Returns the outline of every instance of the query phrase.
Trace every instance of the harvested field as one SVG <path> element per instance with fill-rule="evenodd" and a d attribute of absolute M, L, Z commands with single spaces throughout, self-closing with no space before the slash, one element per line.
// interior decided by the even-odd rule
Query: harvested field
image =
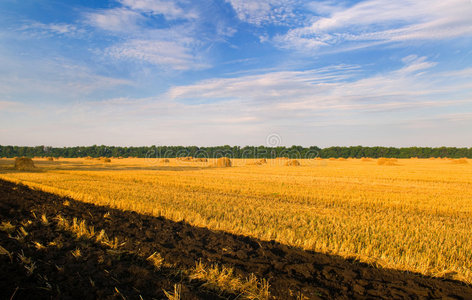
<path fill-rule="evenodd" d="M 159 217 L 153 217 L 79 202 L 0 180 L 0 215 L 4 232 L 0 230 L 0 245 L 9 253 L 0 255 L 2 269 L 1 288 L 2 298 L 9 298 L 14 294 L 19 300 L 28 297 L 38 299 L 59 298 L 63 299 L 80 297 L 85 299 L 102 298 L 165 298 L 164 290 L 171 294 L 175 285 L 180 285 L 182 299 L 236 299 L 240 294 L 219 291 L 203 280 L 190 280 L 197 261 L 208 265 L 217 263 L 221 266 L 232 267 L 239 278 L 246 278 L 253 274 L 258 278 L 269 280 L 270 299 L 306 299 L 329 298 L 352 299 L 375 298 L 410 298 L 413 294 L 417 298 L 447 298 L 466 299 L 472 295 L 472 288 L 460 282 L 451 280 L 430 278 L 410 273 L 377 268 L 340 257 L 301 250 L 277 243 L 191 226 L 184 222 L 175 222 Z M 59 213 L 66 220 L 80 219 L 98 230 L 103 229 L 110 239 L 116 238 L 117 242 L 113 247 L 87 238 L 80 238 L 59 226 L 56 220 Z M 158 269 L 146 259 L 157 252 L 163 259 L 162 267 Z"/>
<path fill-rule="evenodd" d="M 168 164 L 157 160 L 129 158 L 104 164 L 99 161 L 80 159 L 65 159 L 53 163 L 42 160 L 34 161 L 40 171 L 16 171 L 11 168 L 13 160 L 0 161 L 0 178 L 82 201 L 169 219 L 177 222 L 183 220 L 193 225 L 269 241 L 273 240 L 286 245 L 328 254 L 333 254 L 386 268 L 420 273 L 427 276 L 450 278 L 468 283 L 472 282 L 472 261 L 470 254 L 472 250 L 470 212 L 471 207 L 472 171 L 469 164 L 451 164 L 449 160 L 399 159 L 394 167 L 377 164 L 375 160 L 365 162 L 358 159 L 343 161 L 333 160 L 299 160 L 299 167 L 285 167 L 286 160 L 274 159 L 263 165 L 249 165 L 247 160 L 233 159 L 231 168 L 210 168 L 217 160 L 211 159 L 206 164 L 170 159 Z"/>

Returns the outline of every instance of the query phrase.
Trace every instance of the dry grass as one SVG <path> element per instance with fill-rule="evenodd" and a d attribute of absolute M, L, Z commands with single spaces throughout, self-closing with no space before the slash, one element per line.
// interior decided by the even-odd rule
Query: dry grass
<path fill-rule="evenodd" d="M 36 168 L 32 159 L 31 158 L 23 157 L 17 157 L 19 158 L 15 158 L 15 162 L 14 167 L 16 170 L 26 171 L 30 170 L 34 170 Z"/>
<path fill-rule="evenodd" d="M 197 279 L 205 282 L 204 286 L 212 290 L 231 293 L 240 294 L 243 299 L 257 299 L 264 300 L 269 299 L 269 283 L 264 279 L 260 280 L 252 274 L 250 277 L 243 279 L 235 274 L 233 269 L 215 264 L 211 265 L 206 265 L 201 262 L 196 263 L 195 269 L 190 271 L 190 279 Z"/>
<path fill-rule="evenodd" d="M 59 228 L 63 230 L 67 231 L 71 233 L 78 239 L 83 238 L 95 241 L 107 246 L 112 249 L 117 249 L 125 243 L 120 243 L 116 237 L 113 239 L 109 239 L 104 230 L 97 233 L 93 226 L 88 226 L 84 220 L 78 220 L 77 218 L 73 218 L 72 223 L 65 218 L 58 214 L 55 219 Z"/>
<path fill-rule="evenodd" d="M 79 248 L 75 248 L 77 249 L 71 251 L 71 253 L 74 257 L 78 259 L 79 258 L 82 256 L 81 251 Z"/>
<path fill-rule="evenodd" d="M 42 214 L 41 219 L 42 220 L 40 220 L 42 224 L 47 226 L 48 224 L 49 226 L 49 222 L 45 214 Z"/>
<path fill-rule="evenodd" d="M 3 221 L 0 225 L 0 231 L 1 231 L 9 233 L 13 233 L 15 230 L 17 228 L 8 221 L 7 222 Z"/>
<path fill-rule="evenodd" d="M 153 254 L 149 256 L 146 260 L 148 261 L 154 266 L 156 270 L 158 270 L 162 267 L 164 260 L 160 254 L 155 252 Z"/>
<path fill-rule="evenodd" d="M 263 165 L 267 164 L 267 160 L 264 158 L 260 159 L 252 159 L 247 162 L 246 165 Z"/>
<path fill-rule="evenodd" d="M 232 165 L 232 163 L 230 159 L 226 157 L 221 157 L 216 160 L 216 163 L 213 164 L 214 167 L 222 168 L 227 167 L 231 167 Z"/>
<path fill-rule="evenodd" d="M 4 247 L 0 245 L 0 255 L 7 255 L 9 257 L 10 261 L 13 261 L 13 258 L 11 253 L 6 249 Z"/>
<path fill-rule="evenodd" d="M 164 290 L 163 291 L 168 300 L 180 300 L 181 298 L 181 284 L 174 284 L 174 290 L 172 294 L 172 292 L 168 292 Z"/>
<path fill-rule="evenodd" d="M 146 160 L 130 158 L 111 162 L 112 170 L 97 169 L 95 161 L 67 159 L 79 162 L 81 167 L 49 165 L 44 167 L 44 172 L 2 172 L 1 178 L 86 202 L 157 216 L 162 216 L 177 221 L 184 219 L 193 225 L 250 236 L 265 240 L 272 240 L 306 249 L 354 258 L 386 267 L 417 272 L 427 275 L 455 274 L 452 278 L 472 283 L 472 247 L 470 214 L 472 207 L 472 164 L 452 164 L 449 160 L 407 159 L 398 160 L 398 167 L 385 167 L 359 160 L 335 161 L 322 166 L 315 160 L 302 160 L 303 168 L 287 168 L 271 159 L 264 166 L 247 166 L 245 160 L 232 160 L 233 168 L 209 168 L 197 169 L 180 165 L 172 158 L 166 170 L 156 170 L 148 166 Z M 8 168 L 11 160 L 3 162 Z"/>
<path fill-rule="evenodd" d="M 267 164 L 267 160 L 264 158 L 260 159 L 259 159 L 254 162 L 256 166 L 257 165 L 262 165 Z"/>
<path fill-rule="evenodd" d="M 166 294 L 167 299 L 172 300 L 181 300 L 180 295 L 182 292 L 182 285 L 180 284 L 174 284 L 174 292 L 167 292 L 165 289 L 164 292 L 165 296 Z"/>
<path fill-rule="evenodd" d="M 78 239 L 82 238 L 91 239 L 95 236 L 95 231 L 93 226 L 87 226 L 85 220 L 78 221 L 78 219 L 74 217 L 72 223 L 71 223 L 66 219 L 60 215 L 59 214 L 56 218 L 57 223 L 60 228 L 64 230 L 68 231 L 74 234 Z"/>
<path fill-rule="evenodd" d="M 189 156 L 187 157 L 178 157 L 177 159 L 181 161 L 185 161 L 189 162 L 193 161 L 193 157 Z"/>
<path fill-rule="evenodd" d="M 393 166 L 397 166 L 398 164 L 398 160 L 394 158 L 379 158 L 377 161 L 377 165 Z"/>
<path fill-rule="evenodd" d="M 285 164 L 285 166 L 299 166 L 301 165 L 299 161 L 297 160 L 288 160 Z"/>
<path fill-rule="evenodd" d="M 451 163 L 454 164 L 468 164 L 468 162 L 467 158 L 462 158 L 458 159 L 455 159 L 451 160 Z"/>

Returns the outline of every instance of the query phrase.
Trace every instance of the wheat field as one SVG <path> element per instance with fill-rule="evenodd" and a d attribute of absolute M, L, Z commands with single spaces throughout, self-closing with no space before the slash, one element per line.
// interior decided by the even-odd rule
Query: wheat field
<path fill-rule="evenodd" d="M 196 162 L 173 159 L 167 160 L 134 158 L 103 160 L 63 158 L 58 160 L 34 159 L 38 170 L 21 172 L 12 170 L 13 160 L 0 159 L 0 178 L 82 201 L 157 216 L 161 216 L 177 221 L 184 220 L 193 225 L 279 242 L 309 250 L 339 255 L 384 267 L 417 272 L 427 275 L 440 276 L 472 283 L 472 241 L 469 236 L 472 231 L 472 161 L 440 159 L 400 159 L 391 164 L 378 164 L 376 159 L 320 160 L 300 160 L 301 166 L 286 166 L 283 160 L 269 160 L 261 165 L 250 160 L 233 160 L 232 167 L 224 168 L 209 167 L 213 162 Z"/>

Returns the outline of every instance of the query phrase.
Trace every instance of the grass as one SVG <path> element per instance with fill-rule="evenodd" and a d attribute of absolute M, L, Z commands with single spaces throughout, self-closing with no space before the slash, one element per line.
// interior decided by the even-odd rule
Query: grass
<path fill-rule="evenodd" d="M 55 217 L 58 227 L 73 234 L 77 239 L 86 238 L 84 239 L 94 240 L 112 249 L 117 249 L 125 243 L 119 243 L 118 238 L 114 237 L 113 239 L 109 239 L 104 230 L 97 233 L 93 226 L 88 226 L 84 220 L 79 220 L 74 217 L 71 223 L 65 218 L 60 215 Z M 43 225 L 45 225 L 43 221 Z"/>
<path fill-rule="evenodd" d="M 13 225 L 8 221 L 3 221 L 0 225 L 0 231 L 5 231 L 3 232 L 11 233 L 15 231 L 16 227 Z"/>
<path fill-rule="evenodd" d="M 175 284 L 174 286 L 174 290 L 173 292 L 163 291 L 168 300 L 180 300 L 181 298 L 181 284 Z"/>
<path fill-rule="evenodd" d="M 153 254 L 149 256 L 146 260 L 152 264 L 156 270 L 158 270 L 163 266 L 164 260 L 162 257 L 159 253 L 154 252 Z"/>
<path fill-rule="evenodd" d="M 241 295 L 243 299 L 253 299 L 264 300 L 269 299 L 269 285 L 268 281 L 264 279 L 260 280 L 252 274 L 249 278 L 243 279 L 235 274 L 233 269 L 215 264 L 211 265 L 207 265 L 201 262 L 196 263 L 195 269 L 190 271 L 190 279 L 197 279 L 205 282 L 204 286 L 214 291 L 227 292 Z"/>
<path fill-rule="evenodd" d="M 32 187 L 82 201 L 145 214 L 165 217 L 176 221 L 185 220 L 193 225 L 250 236 L 265 240 L 272 240 L 306 249 L 348 257 L 385 267 L 418 272 L 426 275 L 443 276 L 451 273 L 452 278 L 472 284 L 472 242 L 470 238 L 472 203 L 472 168 L 470 163 L 455 163 L 442 159 L 400 159 L 392 161 L 393 167 L 377 164 L 377 160 L 362 159 L 335 160 L 299 160 L 301 166 L 296 168 L 286 167 L 283 159 L 269 160 L 263 165 L 256 165 L 244 160 L 232 159 L 233 168 L 207 168 L 215 161 L 210 159 L 207 164 L 171 159 L 166 163 L 143 159 L 130 158 L 115 160 L 105 165 L 96 160 L 74 159 L 63 159 L 53 164 L 40 160 L 34 162 L 43 172 L 16 172 L 8 169 L 12 164 L 12 160 L 1 160 L 0 178 L 23 183 Z"/>

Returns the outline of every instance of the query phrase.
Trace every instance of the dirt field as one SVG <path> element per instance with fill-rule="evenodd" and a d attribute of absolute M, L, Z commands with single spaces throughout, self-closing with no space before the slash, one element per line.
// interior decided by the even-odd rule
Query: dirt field
<path fill-rule="evenodd" d="M 243 277 L 253 274 L 270 282 L 270 297 L 274 299 L 293 299 L 342 298 L 346 299 L 383 298 L 433 298 L 472 299 L 472 287 L 456 281 L 431 278 L 404 272 L 374 268 L 368 265 L 346 260 L 340 257 L 300 250 L 276 243 L 194 227 L 184 223 L 82 203 L 0 180 L 0 214 L 2 224 L 9 222 L 16 228 L 9 233 L 4 227 L 0 233 L 0 245 L 4 248 L 0 259 L 1 265 L 0 292 L 3 299 L 23 299 L 76 298 L 91 299 L 95 298 L 140 299 L 166 299 L 164 291 L 172 292 L 175 284 L 181 285 L 181 299 L 237 299 L 239 294 L 219 292 L 203 280 L 190 280 L 184 271 L 195 267 L 196 262 L 213 263 L 233 267 L 237 275 Z M 84 220 L 96 230 L 104 229 L 110 238 L 116 237 L 120 245 L 114 250 L 86 238 L 77 238 L 58 227 L 53 220 L 59 214 L 70 221 L 74 218 Z M 166 264 L 157 271 L 146 258 L 155 252 L 160 253 Z M 81 256 L 75 254 L 78 248 Z M 27 234 L 21 233 L 21 227 Z M 43 215 L 47 221 L 39 217 Z"/>

